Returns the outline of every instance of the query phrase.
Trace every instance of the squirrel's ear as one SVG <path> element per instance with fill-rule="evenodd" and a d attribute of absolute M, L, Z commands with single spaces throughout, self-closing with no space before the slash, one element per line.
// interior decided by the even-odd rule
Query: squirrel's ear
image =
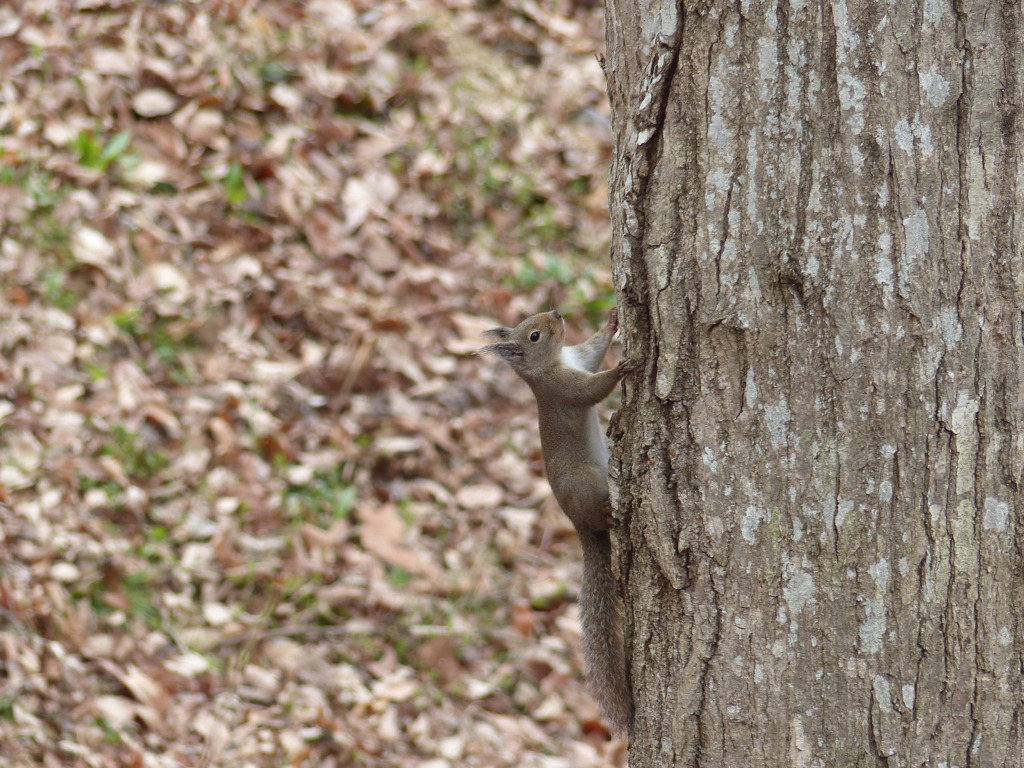
<path fill-rule="evenodd" d="M 513 329 L 506 327 L 500 327 L 492 329 L 484 331 L 482 335 L 486 336 L 486 337 L 498 340 L 505 340 L 509 338 L 512 333 Z"/>
<path fill-rule="evenodd" d="M 512 342 L 501 342 L 488 345 L 477 351 L 479 355 L 493 354 L 502 358 L 511 363 L 525 358 L 525 355 L 519 344 Z M 508 329 L 494 329 L 497 330 L 510 330 Z"/>

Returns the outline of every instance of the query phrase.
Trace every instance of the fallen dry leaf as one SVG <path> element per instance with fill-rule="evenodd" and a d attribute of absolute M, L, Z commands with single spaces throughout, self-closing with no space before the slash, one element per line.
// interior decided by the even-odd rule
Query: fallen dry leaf
<path fill-rule="evenodd" d="M 151 88 L 140 91 L 132 98 L 132 105 L 135 112 L 142 117 L 154 117 L 167 115 L 174 111 L 178 100 L 170 93 L 162 89 Z"/>
<path fill-rule="evenodd" d="M 504 492 L 502 488 L 492 484 L 479 484 L 477 485 L 467 485 L 461 488 L 456 492 L 455 499 L 457 504 L 466 509 L 474 510 L 485 509 L 494 509 L 499 505 L 504 497 Z"/>
<path fill-rule="evenodd" d="M 359 529 L 360 539 L 364 547 L 391 564 L 435 580 L 440 577 L 440 570 L 435 563 L 429 561 L 414 551 L 404 541 L 406 528 L 393 505 L 384 504 L 374 509 L 367 509 L 360 512 L 362 523 Z"/>

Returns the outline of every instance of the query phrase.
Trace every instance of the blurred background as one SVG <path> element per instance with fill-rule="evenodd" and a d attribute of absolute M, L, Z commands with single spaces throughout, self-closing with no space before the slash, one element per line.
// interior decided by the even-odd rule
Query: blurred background
<path fill-rule="evenodd" d="M 504 365 L 474 356 L 483 329 L 556 306 L 566 314 L 573 342 L 600 327 L 613 303 L 608 262 L 607 172 L 612 148 L 599 53 L 603 46 L 602 9 L 586 0 L 231 1 L 19 0 L 0 8 L 0 751 L 11 766 L 621 766 L 624 746 L 610 738 L 584 685 L 578 650 L 579 546 L 544 481 L 532 396 Z"/>

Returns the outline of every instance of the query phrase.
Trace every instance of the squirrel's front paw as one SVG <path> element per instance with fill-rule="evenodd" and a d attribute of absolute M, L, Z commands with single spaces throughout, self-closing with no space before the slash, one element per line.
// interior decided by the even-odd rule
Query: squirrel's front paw
<path fill-rule="evenodd" d="M 622 375 L 625 375 L 639 370 L 641 366 L 640 362 L 633 359 L 625 358 L 618 363 L 618 368 Z"/>
<path fill-rule="evenodd" d="M 610 335 L 614 335 L 618 330 L 619 325 L 618 308 L 617 306 L 610 309 L 609 318 L 606 327 Z"/>

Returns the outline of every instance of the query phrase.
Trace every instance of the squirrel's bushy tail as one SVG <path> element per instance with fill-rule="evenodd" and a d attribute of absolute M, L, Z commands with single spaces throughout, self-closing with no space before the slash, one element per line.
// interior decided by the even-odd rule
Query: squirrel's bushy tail
<path fill-rule="evenodd" d="M 578 531 L 583 554 L 583 577 L 579 601 L 582 627 L 582 643 L 588 679 L 594 695 L 614 729 L 621 734 L 628 734 L 632 727 L 633 713 L 632 698 L 627 686 L 626 663 L 622 634 L 622 620 L 618 587 L 611 568 L 611 544 L 609 531 Z"/>

